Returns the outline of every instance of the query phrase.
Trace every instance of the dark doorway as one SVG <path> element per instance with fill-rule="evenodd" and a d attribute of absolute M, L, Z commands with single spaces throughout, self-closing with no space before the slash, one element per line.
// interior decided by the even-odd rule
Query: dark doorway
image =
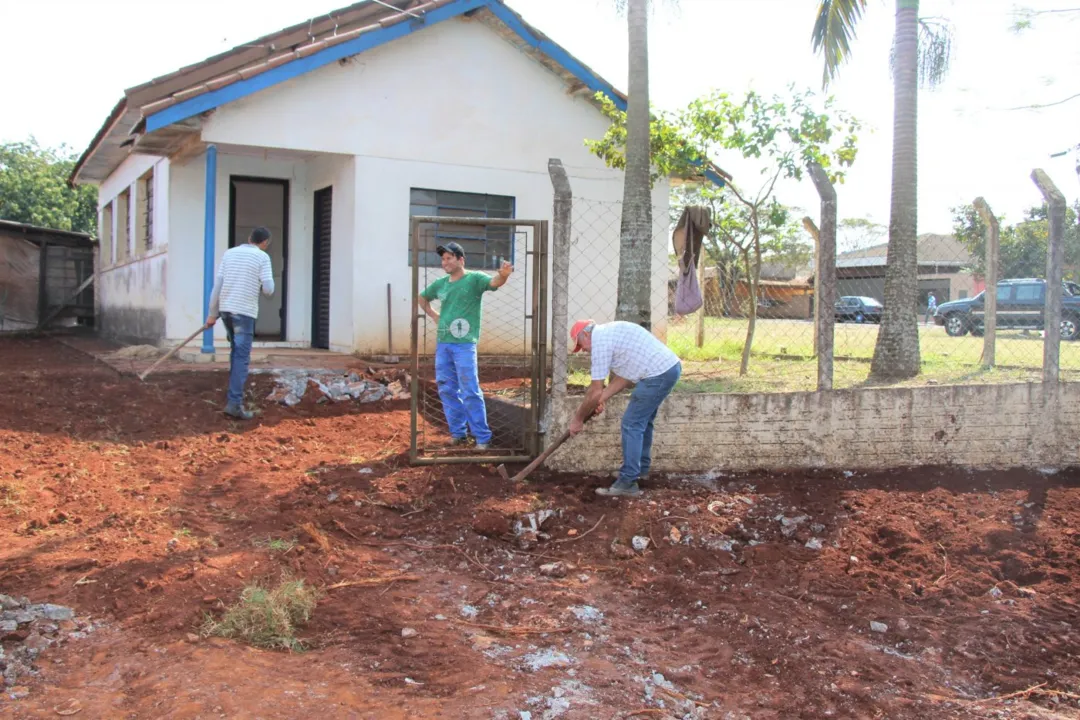
<path fill-rule="evenodd" d="M 230 210 L 229 247 L 246 242 L 254 227 L 263 226 L 269 229 L 272 235 L 272 241 L 268 252 L 271 258 L 276 293 L 272 297 L 260 296 L 259 313 L 255 328 L 255 339 L 266 341 L 284 341 L 286 337 L 286 325 L 288 258 L 289 181 L 284 179 L 232 176 L 230 180 Z"/>
<path fill-rule="evenodd" d="M 312 347 L 329 349 L 330 335 L 331 259 L 332 186 L 314 192 L 313 280 L 312 284 L 313 290 Z"/>

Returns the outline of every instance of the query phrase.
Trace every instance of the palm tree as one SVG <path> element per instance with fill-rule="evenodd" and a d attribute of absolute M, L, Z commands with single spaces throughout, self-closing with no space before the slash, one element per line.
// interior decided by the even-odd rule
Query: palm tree
<path fill-rule="evenodd" d="M 918 18 L 919 0 L 897 0 L 892 65 L 894 88 L 894 120 L 891 205 L 883 316 L 877 339 L 870 376 L 874 380 L 898 380 L 918 375 L 920 367 L 917 307 L 917 92 L 919 85 L 934 87 L 943 80 L 948 66 L 951 43 L 950 29 L 944 23 Z M 813 48 L 825 57 L 823 86 L 828 86 L 850 54 L 850 42 L 867 3 L 863 0 L 820 0 L 818 15 L 813 31 Z"/>
<path fill-rule="evenodd" d="M 616 319 L 638 323 L 647 329 L 651 329 L 651 312 L 652 216 L 650 166 L 650 125 L 647 28 L 648 20 L 648 0 L 616 0 L 618 6 L 626 11 L 629 37 L 629 89 L 627 113 L 627 133 L 625 155 L 624 191 L 620 233 L 620 254 L 617 296 Z"/>

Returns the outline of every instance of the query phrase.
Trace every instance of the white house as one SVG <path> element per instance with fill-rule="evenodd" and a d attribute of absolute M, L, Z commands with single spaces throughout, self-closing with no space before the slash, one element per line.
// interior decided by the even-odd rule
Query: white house
<path fill-rule="evenodd" d="M 275 33 L 127 90 L 73 170 L 72 182 L 100 185 L 100 259 L 96 286 L 100 328 L 114 337 L 168 345 L 190 335 L 204 320 L 213 272 L 223 252 L 256 225 L 269 226 L 275 237 L 271 252 L 279 291 L 261 306 L 256 341 L 345 351 L 386 352 L 390 325 L 395 350 L 408 348 L 412 305 L 409 214 L 472 215 L 540 220 L 552 217 L 552 187 L 546 170 L 549 157 L 563 160 L 576 196 L 615 202 L 622 199 L 622 177 L 588 152 L 583 140 L 602 137 L 609 125 L 592 96 L 602 90 L 625 108 L 624 96 L 498 0 L 367 0 Z M 605 319 L 614 314 L 618 226 L 609 230 L 576 228 L 574 241 L 603 248 L 608 261 L 571 271 L 592 273 L 611 290 L 609 298 L 571 299 L 570 312 Z M 531 292 L 527 273 L 515 273 L 508 287 L 485 300 L 485 317 L 525 323 L 519 298 Z M 520 266 L 523 254 L 498 233 L 480 234 L 468 241 L 470 267 L 493 267 L 498 257 L 509 255 Z M 654 263 L 654 327 L 664 332 L 667 263 Z M 669 186 L 664 181 L 655 187 L 655 203 L 666 222 Z M 204 335 L 204 352 L 225 343 L 220 322 L 213 338 Z M 422 254 L 427 279 L 437 277 L 437 256 Z M 497 336 L 483 339 L 480 351 L 499 352 Z M 661 232 L 656 241 L 662 258 L 668 241 Z"/>

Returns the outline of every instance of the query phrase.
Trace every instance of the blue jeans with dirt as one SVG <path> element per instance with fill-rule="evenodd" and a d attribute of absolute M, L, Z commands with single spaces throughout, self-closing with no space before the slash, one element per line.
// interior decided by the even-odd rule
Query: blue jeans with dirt
<path fill-rule="evenodd" d="M 244 389 L 248 373 L 256 319 L 240 314 L 221 312 L 221 318 L 225 327 L 231 350 L 230 355 L 230 371 L 227 398 L 228 407 L 243 408 Z"/>
<path fill-rule="evenodd" d="M 456 439 L 464 439 L 469 430 L 478 444 L 489 444 L 493 436 L 487 422 L 485 401 L 479 385 L 477 362 L 477 345 L 470 343 L 438 343 L 436 351 L 435 368 L 438 390 L 451 436 Z"/>
<path fill-rule="evenodd" d="M 651 451 L 654 429 L 654 422 L 661 404 L 671 392 L 681 375 L 681 363 L 678 363 L 662 374 L 639 381 L 632 392 L 630 401 L 623 415 L 621 428 L 623 455 L 623 463 L 615 487 L 626 488 L 634 484 L 639 478 L 648 476 L 651 466 Z"/>

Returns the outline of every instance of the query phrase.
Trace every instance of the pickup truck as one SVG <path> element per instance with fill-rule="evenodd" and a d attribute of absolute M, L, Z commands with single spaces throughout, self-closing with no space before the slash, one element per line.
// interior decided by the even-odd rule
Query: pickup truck
<path fill-rule="evenodd" d="M 1046 289 L 1046 281 L 1039 279 L 1006 279 L 997 284 L 997 308 L 996 315 L 998 328 L 1012 328 L 1043 329 Z M 958 337 L 970 333 L 975 336 L 983 335 L 984 301 L 984 291 L 973 297 L 944 303 L 938 306 L 934 316 L 935 323 L 943 326 L 949 336 Z M 1080 338 L 1080 285 L 1067 281 L 1063 283 L 1062 295 L 1061 340 L 1075 340 Z"/>

